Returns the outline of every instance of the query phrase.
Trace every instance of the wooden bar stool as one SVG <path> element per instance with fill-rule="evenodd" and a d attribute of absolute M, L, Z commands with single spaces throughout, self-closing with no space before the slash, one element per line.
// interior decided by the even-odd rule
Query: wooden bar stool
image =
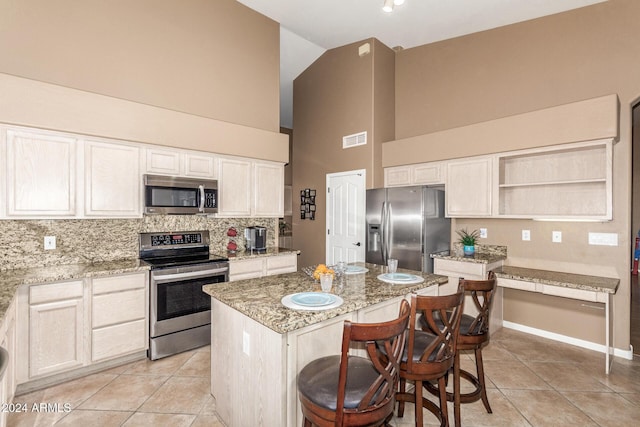
<path fill-rule="evenodd" d="M 471 403 L 481 399 L 488 413 L 493 413 L 487 396 L 482 354 L 482 348 L 488 344 L 490 339 L 489 328 L 490 313 L 497 282 L 493 272 L 489 272 L 488 280 L 467 280 L 460 277 L 458 290 L 464 290 L 465 294 L 470 294 L 475 307 L 479 313 L 475 316 L 463 314 L 461 321 L 457 349 L 453 371 L 454 377 L 453 393 L 447 393 L 447 400 L 454 402 L 455 427 L 461 426 L 460 409 L 460 403 Z M 475 375 L 460 368 L 460 353 L 464 350 L 474 350 L 476 369 Z M 472 392 L 461 394 L 460 389 L 460 378 L 463 378 L 471 383 L 475 388 Z M 427 389 L 435 395 L 439 395 L 442 386 L 427 385 Z M 425 323 L 421 321 L 423 330 L 427 330 Z"/>
<path fill-rule="evenodd" d="M 399 377 L 399 360 L 405 344 L 410 311 L 409 304 L 404 299 L 401 304 L 399 317 L 389 322 L 373 323 L 353 323 L 345 320 L 344 326 L 341 355 L 329 356 L 314 360 L 305 366 L 300 372 L 297 379 L 298 393 L 304 417 L 304 426 L 373 426 L 386 425 L 393 413 L 397 386 Z M 351 343 L 364 343 L 368 358 L 348 354 Z"/>
<path fill-rule="evenodd" d="M 396 398 L 399 402 L 398 417 L 402 417 L 404 413 L 404 402 L 413 402 L 415 406 L 415 426 L 423 426 L 422 407 L 426 408 L 436 416 L 443 426 L 449 426 L 448 417 L 445 379 L 449 371 L 453 366 L 464 302 L 464 292 L 459 292 L 453 295 L 441 296 L 419 296 L 415 294 L 411 296 L 411 306 L 410 327 L 405 351 L 400 364 L 400 382 L 399 391 Z M 423 382 L 437 381 L 441 390 L 439 407 L 423 397 L 422 392 Z M 406 380 L 411 380 L 415 382 L 414 393 L 406 393 Z M 420 317 L 423 330 L 416 329 L 418 315 Z"/>

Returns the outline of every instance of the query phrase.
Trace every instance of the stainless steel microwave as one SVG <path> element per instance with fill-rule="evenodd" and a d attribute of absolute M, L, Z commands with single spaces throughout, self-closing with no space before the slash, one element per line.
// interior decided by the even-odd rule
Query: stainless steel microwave
<path fill-rule="evenodd" d="M 218 212 L 218 189 L 217 180 L 213 180 L 154 175 L 144 175 L 144 199 L 145 205 L 144 214 L 205 214 Z"/>

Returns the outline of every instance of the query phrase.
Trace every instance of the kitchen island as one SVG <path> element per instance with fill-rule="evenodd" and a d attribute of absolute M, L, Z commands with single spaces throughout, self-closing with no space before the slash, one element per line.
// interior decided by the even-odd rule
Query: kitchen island
<path fill-rule="evenodd" d="M 309 276 L 302 272 L 204 286 L 203 290 L 212 297 L 211 384 L 211 391 L 216 401 L 216 411 L 227 426 L 298 426 L 303 423 L 297 395 L 296 375 L 310 361 L 323 356 L 340 353 L 344 320 L 359 322 L 381 322 L 397 317 L 400 301 L 412 293 L 438 295 L 438 285 L 447 282 L 447 277 L 404 270 L 398 271 L 419 275 L 425 279 L 423 283 L 406 285 L 390 284 L 377 279 L 378 275 L 384 273 L 385 267 L 371 264 L 357 263 L 369 271 L 362 273 L 345 275 L 343 281 L 335 280 L 332 292 L 341 297 L 345 302 L 337 308 L 317 311 L 300 311 L 287 308 L 280 303 L 283 296 L 300 292 L 319 291 L 321 287 Z"/>

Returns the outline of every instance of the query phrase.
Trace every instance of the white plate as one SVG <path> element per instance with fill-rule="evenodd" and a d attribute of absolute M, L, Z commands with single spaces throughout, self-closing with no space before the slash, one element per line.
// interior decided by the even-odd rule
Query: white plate
<path fill-rule="evenodd" d="M 335 295 L 329 293 L 319 292 L 305 292 L 291 295 L 291 301 L 298 305 L 309 307 L 319 307 L 329 305 L 335 303 L 336 300 Z"/>
<path fill-rule="evenodd" d="M 332 297 L 333 301 L 329 304 L 324 305 L 316 306 L 303 305 L 295 303 L 292 298 L 302 294 L 310 294 L 308 293 L 298 293 L 296 294 L 290 294 L 285 296 L 281 299 L 281 303 L 286 307 L 291 309 L 298 310 L 316 311 L 333 309 L 338 307 L 344 303 L 343 299 L 339 296 L 332 294 L 325 294 Z"/>
<path fill-rule="evenodd" d="M 424 282 L 424 278 L 419 276 L 403 273 L 386 273 L 377 276 L 377 279 L 387 283 L 396 284 L 416 284 Z"/>
<path fill-rule="evenodd" d="M 356 274 L 365 273 L 369 271 L 367 268 L 359 266 L 351 265 L 347 265 L 349 266 L 346 266 L 344 274 L 348 275 L 352 274 Z"/>

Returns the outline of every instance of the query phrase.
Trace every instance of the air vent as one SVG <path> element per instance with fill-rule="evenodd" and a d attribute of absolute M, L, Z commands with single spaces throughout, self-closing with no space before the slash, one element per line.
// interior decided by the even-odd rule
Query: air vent
<path fill-rule="evenodd" d="M 362 145 L 366 145 L 367 141 L 367 131 L 362 132 L 346 136 L 343 137 L 343 148 L 349 148 Z"/>

